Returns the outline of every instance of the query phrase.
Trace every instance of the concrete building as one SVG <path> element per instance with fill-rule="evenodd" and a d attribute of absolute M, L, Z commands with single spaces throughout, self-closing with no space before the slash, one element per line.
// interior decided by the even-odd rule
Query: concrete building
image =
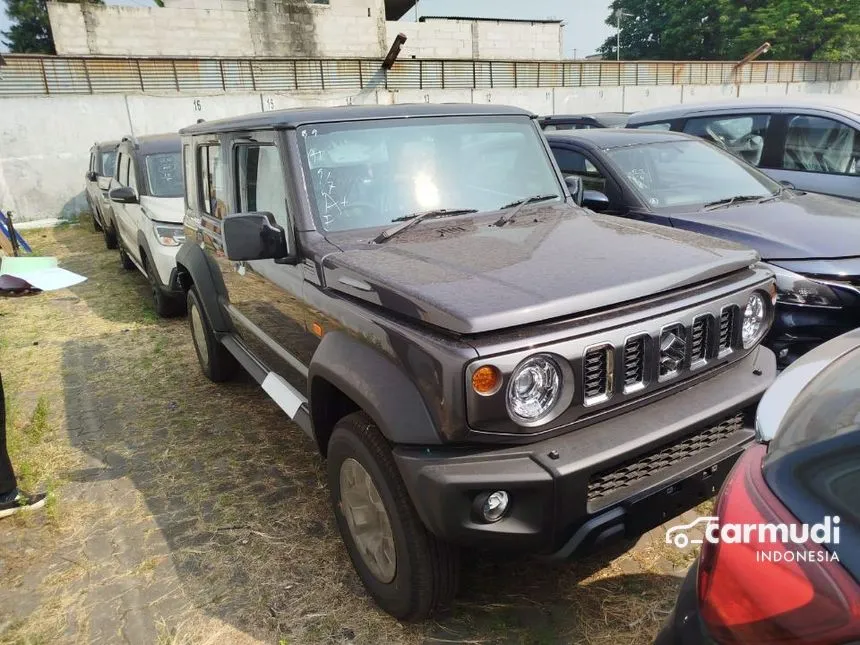
<path fill-rule="evenodd" d="M 57 53 L 61 55 L 164 56 L 379 58 L 384 56 L 395 36 L 402 31 L 409 39 L 403 55 L 421 58 L 529 59 L 559 60 L 562 54 L 562 21 L 531 21 L 470 18 L 424 18 L 419 22 L 397 22 L 414 4 L 414 0 L 165 0 L 165 7 L 107 6 L 88 3 L 48 2 L 48 10 Z"/>

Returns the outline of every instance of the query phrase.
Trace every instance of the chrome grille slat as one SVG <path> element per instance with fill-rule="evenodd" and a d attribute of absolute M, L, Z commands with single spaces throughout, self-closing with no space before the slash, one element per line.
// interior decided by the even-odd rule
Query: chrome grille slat
<path fill-rule="evenodd" d="M 586 353 L 584 364 L 584 392 L 585 398 L 589 399 L 597 397 L 606 393 L 607 368 L 607 355 L 605 349 L 600 348 L 591 350 Z"/>
<path fill-rule="evenodd" d="M 727 307 L 722 310 L 720 318 L 719 345 L 719 349 L 721 353 L 731 350 L 732 346 L 736 316 L 736 309 L 733 307 Z"/>
<path fill-rule="evenodd" d="M 705 361 L 710 357 L 711 321 L 711 317 L 707 315 L 695 318 L 691 333 L 691 362 L 694 364 L 698 362 Z"/>
<path fill-rule="evenodd" d="M 624 386 L 626 391 L 636 387 L 637 385 L 644 384 L 645 376 L 645 346 L 646 340 L 645 336 L 641 335 L 640 336 L 627 339 L 624 349 Z"/>

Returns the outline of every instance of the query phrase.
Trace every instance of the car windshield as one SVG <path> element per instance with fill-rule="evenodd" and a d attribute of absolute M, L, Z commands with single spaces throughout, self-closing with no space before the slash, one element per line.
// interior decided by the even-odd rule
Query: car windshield
<path fill-rule="evenodd" d="M 298 134 L 308 185 L 318 225 L 327 232 L 391 226 L 395 222 L 423 212 L 440 210 L 485 212 L 495 211 L 512 202 L 538 195 L 563 196 L 562 190 L 540 137 L 529 119 L 496 117 L 478 119 L 446 117 L 313 125 L 300 128 Z"/>
<path fill-rule="evenodd" d="M 113 177 L 115 173 L 116 159 L 116 151 L 111 151 L 109 152 L 103 152 L 101 157 L 102 161 L 102 169 L 101 176 L 106 177 Z"/>
<path fill-rule="evenodd" d="M 780 186 L 757 170 L 706 142 L 690 140 L 679 140 L 637 145 L 611 149 L 607 153 L 620 172 L 639 192 L 650 207 L 655 210 L 676 209 L 680 207 L 698 207 L 738 198 L 770 197 L 780 192 Z"/>
<path fill-rule="evenodd" d="M 149 190 L 150 195 L 155 197 L 170 198 L 182 197 L 184 193 L 181 158 L 180 151 L 175 152 L 152 154 L 146 156 L 145 161 Z"/>

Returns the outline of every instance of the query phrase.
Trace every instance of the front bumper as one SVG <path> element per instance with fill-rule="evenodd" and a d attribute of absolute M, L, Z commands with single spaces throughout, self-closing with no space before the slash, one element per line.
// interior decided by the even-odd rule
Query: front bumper
<path fill-rule="evenodd" d="M 753 438 L 753 409 L 776 375 L 775 357 L 767 348 L 759 348 L 721 373 L 675 394 L 613 418 L 553 438 L 527 445 L 493 450 L 395 447 L 394 457 L 421 520 L 433 534 L 452 543 L 548 554 L 557 558 L 566 558 L 614 537 L 638 535 L 714 496 L 740 453 Z M 504 489 L 510 496 L 510 508 L 502 520 L 491 524 L 483 522 L 475 509 L 476 499 L 483 493 Z M 733 417 L 732 425 L 720 424 Z"/>
<path fill-rule="evenodd" d="M 808 351 L 829 340 L 860 326 L 860 309 L 849 307 L 838 309 L 829 309 L 777 304 L 774 323 L 763 344 L 773 350 L 777 357 L 777 362 L 780 369 L 785 368 Z"/>

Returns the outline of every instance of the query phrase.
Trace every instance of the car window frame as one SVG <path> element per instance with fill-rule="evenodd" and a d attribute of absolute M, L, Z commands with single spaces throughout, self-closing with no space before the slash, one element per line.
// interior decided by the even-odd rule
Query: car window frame
<path fill-rule="evenodd" d="M 296 226 L 294 214 L 291 207 L 290 190 L 290 184 L 287 180 L 287 171 L 289 167 L 289 160 L 285 154 L 285 148 L 281 138 L 275 130 L 262 130 L 237 138 L 232 139 L 229 144 L 229 162 L 227 182 L 232 192 L 229 209 L 230 213 L 252 212 L 243 210 L 242 193 L 240 181 L 239 152 L 241 148 L 258 147 L 273 147 L 276 151 L 280 163 L 282 180 L 284 188 L 284 212 L 286 219 L 285 223 L 279 222 L 276 214 L 272 213 L 278 225 L 283 227 L 290 239 Z"/>
<path fill-rule="evenodd" d="M 582 155 L 599 171 L 606 181 L 606 189 L 604 193 L 609 199 L 612 206 L 618 207 L 606 212 L 612 214 L 625 214 L 630 212 L 644 210 L 650 212 L 647 205 L 639 194 L 631 190 L 626 183 L 618 179 L 614 168 L 601 157 L 585 146 L 576 141 L 563 141 L 555 140 L 549 142 L 551 150 L 554 145 L 560 148 L 564 148 Z M 560 171 L 564 174 L 559 166 Z"/>

